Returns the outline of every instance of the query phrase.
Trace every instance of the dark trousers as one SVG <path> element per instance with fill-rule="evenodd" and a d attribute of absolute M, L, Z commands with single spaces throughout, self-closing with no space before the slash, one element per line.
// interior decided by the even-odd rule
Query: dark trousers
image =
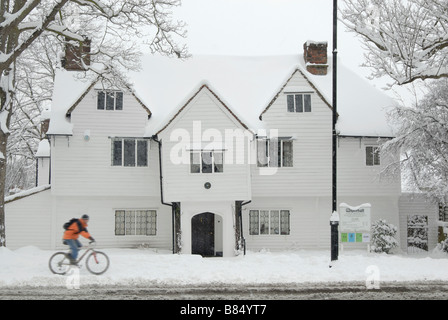
<path fill-rule="evenodd" d="M 67 239 L 63 241 L 70 247 L 71 253 L 71 257 L 75 260 L 76 260 L 78 255 L 79 249 L 83 245 L 76 239 Z"/>

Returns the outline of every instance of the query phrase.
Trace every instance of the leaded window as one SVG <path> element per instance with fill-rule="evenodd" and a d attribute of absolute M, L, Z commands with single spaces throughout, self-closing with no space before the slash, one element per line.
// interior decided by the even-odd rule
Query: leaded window
<path fill-rule="evenodd" d="M 112 166 L 136 167 L 144 167 L 148 166 L 148 140 L 143 139 L 127 138 L 113 138 L 112 143 L 111 162 Z"/>
<path fill-rule="evenodd" d="M 380 154 L 379 147 L 375 146 L 367 146 L 366 149 L 366 165 L 369 166 L 376 166 L 380 165 Z"/>
<path fill-rule="evenodd" d="M 257 163 L 258 167 L 293 167 L 293 141 L 288 139 L 258 139 L 257 142 Z"/>
<path fill-rule="evenodd" d="M 287 97 L 287 111 L 291 113 L 301 113 L 305 112 L 307 113 L 311 112 L 311 95 L 309 94 L 288 94 Z"/>
<path fill-rule="evenodd" d="M 249 235 L 290 235 L 290 210 L 249 210 Z"/>
<path fill-rule="evenodd" d="M 223 152 L 219 151 L 192 151 L 190 154 L 190 173 L 222 173 L 224 165 Z"/>
<path fill-rule="evenodd" d="M 157 219 L 157 212 L 154 210 L 115 210 L 115 235 L 119 236 L 136 235 L 144 235 L 148 236 L 152 235 L 156 235 Z"/>
<path fill-rule="evenodd" d="M 97 91 L 97 109 L 100 110 L 123 110 L 123 92 L 119 91 L 107 90 L 99 90 L 101 91 Z"/>

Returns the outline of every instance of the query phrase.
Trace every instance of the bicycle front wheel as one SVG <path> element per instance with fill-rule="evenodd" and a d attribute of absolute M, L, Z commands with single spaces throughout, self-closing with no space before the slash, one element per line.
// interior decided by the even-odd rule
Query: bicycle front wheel
<path fill-rule="evenodd" d="M 49 261 L 49 267 L 51 271 L 55 274 L 63 275 L 66 274 L 70 267 L 70 261 L 67 257 L 65 252 L 56 252 L 56 253 L 52 255 Z"/>
<path fill-rule="evenodd" d="M 108 269 L 109 265 L 109 260 L 108 256 L 104 253 L 99 251 L 94 251 L 88 255 L 86 262 L 86 267 L 91 274 L 99 275 L 104 273 Z"/>

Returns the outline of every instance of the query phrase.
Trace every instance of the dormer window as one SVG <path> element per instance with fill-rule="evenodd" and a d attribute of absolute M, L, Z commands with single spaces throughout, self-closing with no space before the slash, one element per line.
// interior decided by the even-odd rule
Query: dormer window
<path fill-rule="evenodd" d="M 107 90 L 101 90 L 96 92 L 98 93 L 97 100 L 97 109 L 100 110 L 123 110 L 123 92 L 119 91 Z"/>
<path fill-rule="evenodd" d="M 296 113 L 311 112 L 312 108 L 311 107 L 311 94 L 303 93 L 297 93 L 293 94 L 287 94 L 287 111 L 292 113 Z"/>

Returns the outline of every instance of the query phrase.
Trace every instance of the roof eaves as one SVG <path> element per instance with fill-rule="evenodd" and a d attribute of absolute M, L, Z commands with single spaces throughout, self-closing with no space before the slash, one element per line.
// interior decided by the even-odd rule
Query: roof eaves
<path fill-rule="evenodd" d="M 96 84 L 98 82 L 99 78 L 98 76 L 88 87 L 74 103 L 74 104 L 67 110 L 66 115 L 68 118 L 74 110 L 78 105 Z"/>

